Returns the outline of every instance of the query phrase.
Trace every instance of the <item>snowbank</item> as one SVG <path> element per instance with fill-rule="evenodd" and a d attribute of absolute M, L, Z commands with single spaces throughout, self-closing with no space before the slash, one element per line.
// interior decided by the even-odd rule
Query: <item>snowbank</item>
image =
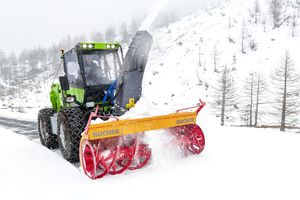
<path fill-rule="evenodd" d="M 73 181 L 77 183 L 87 181 L 85 177 L 81 174 L 77 168 L 60 157 L 55 153 L 34 142 L 28 140 L 10 131 L 0 128 L 2 138 L 0 141 L 0 177 L 1 199 L 76 199 L 80 194 L 76 194 L 72 191 L 79 191 L 80 189 L 79 184 L 73 184 Z"/>
<path fill-rule="evenodd" d="M 0 141 L 0 178 L 1 195 L 3 199 L 93 199 L 97 198 L 114 199 L 199 199 L 286 199 L 299 199 L 300 165 L 299 157 L 300 147 L 300 135 L 264 130 L 242 128 L 216 127 L 214 122 L 204 113 L 199 119 L 206 136 L 206 148 L 201 155 L 184 158 L 178 148 L 172 145 L 167 134 L 162 131 L 151 132 L 147 133 L 147 139 L 152 149 L 153 154 L 151 163 L 145 168 L 115 176 L 110 176 L 94 181 L 89 179 L 73 165 L 64 160 L 55 153 L 33 142 L 27 140 L 7 130 L 0 129 L 2 137 Z"/>
<path fill-rule="evenodd" d="M 14 109 L 14 112 L 11 111 L 11 109 L 5 108 L 1 108 L 0 111 L 0 117 L 4 117 L 7 118 L 23 120 L 28 121 L 37 121 L 38 113 L 38 112 L 41 108 L 36 107 L 36 108 L 25 109 L 27 110 L 23 113 L 17 111 L 17 109 Z"/>

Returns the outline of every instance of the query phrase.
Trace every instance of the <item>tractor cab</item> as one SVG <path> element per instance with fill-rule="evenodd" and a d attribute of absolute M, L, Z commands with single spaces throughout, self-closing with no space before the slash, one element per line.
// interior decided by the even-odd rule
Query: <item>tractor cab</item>
<path fill-rule="evenodd" d="M 62 89 L 71 92 L 74 98 L 67 98 L 72 100 L 75 98 L 74 102 L 81 106 L 85 106 L 86 103 L 90 102 L 90 105 L 104 101 L 104 100 L 109 101 L 109 97 L 105 97 L 105 95 L 110 88 L 116 89 L 117 81 L 120 74 L 123 61 L 123 54 L 122 49 L 119 43 L 102 43 L 90 42 L 92 43 L 82 42 L 77 45 L 72 49 L 62 55 L 64 67 L 65 76 L 60 78 Z"/>
<path fill-rule="evenodd" d="M 122 50 L 121 46 L 117 43 L 79 43 L 76 47 L 67 52 L 62 56 L 64 63 L 64 71 L 68 79 L 70 86 L 79 87 L 88 87 L 90 88 L 111 85 L 117 78 L 122 64 L 123 56 Z"/>

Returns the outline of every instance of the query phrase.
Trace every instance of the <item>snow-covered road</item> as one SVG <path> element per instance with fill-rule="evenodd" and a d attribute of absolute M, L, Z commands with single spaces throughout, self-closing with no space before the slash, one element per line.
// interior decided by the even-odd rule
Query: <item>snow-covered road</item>
<path fill-rule="evenodd" d="M 0 116 L 0 126 L 4 127 L 15 132 L 16 133 L 23 135 L 24 135 L 30 139 L 32 139 L 34 140 L 39 138 L 37 130 L 37 123 L 32 121 L 28 121 L 16 119 L 3 117 Z"/>

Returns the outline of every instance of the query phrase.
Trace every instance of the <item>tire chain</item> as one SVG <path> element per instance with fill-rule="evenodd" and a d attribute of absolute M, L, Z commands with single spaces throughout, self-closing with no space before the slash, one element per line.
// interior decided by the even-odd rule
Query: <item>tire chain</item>
<path fill-rule="evenodd" d="M 53 134 L 53 133 L 51 125 L 51 121 L 50 117 L 51 117 L 54 115 L 55 111 L 51 108 L 45 108 L 39 111 L 38 122 L 38 129 L 40 140 L 42 144 L 43 145 L 50 149 L 54 149 L 58 147 L 57 135 Z M 42 130 L 40 130 L 39 120 L 41 120 L 45 122 L 45 129 L 48 134 L 48 138 L 45 134 L 45 133 L 41 133 Z M 41 134 L 45 135 L 44 136 L 44 140 L 41 136 Z"/>
<path fill-rule="evenodd" d="M 67 154 L 71 155 L 70 158 L 66 158 L 68 161 L 73 162 L 78 162 L 79 160 L 79 145 L 81 137 L 81 133 L 83 132 L 85 127 L 86 121 L 83 117 L 83 112 L 81 109 L 77 108 L 68 108 L 60 111 L 63 115 L 65 119 L 65 120 L 69 121 L 67 123 L 69 126 L 71 145 L 71 151 L 73 152 L 68 152 Z"/>

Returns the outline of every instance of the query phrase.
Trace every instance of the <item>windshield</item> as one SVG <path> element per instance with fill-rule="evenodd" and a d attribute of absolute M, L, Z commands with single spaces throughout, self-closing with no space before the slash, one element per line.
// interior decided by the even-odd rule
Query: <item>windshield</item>
<path fill-rule="evenodd" d="M 83 54 L 83 60 L 85 75 L 86 82 L 88 86 L 105 85 L 111 84 L 111 83 L 117 79 L 121 64 L 120 61 L 117 51 L 108 51 L 103 50 L 95 52 L 94 52 L 87 54 Z"/>

